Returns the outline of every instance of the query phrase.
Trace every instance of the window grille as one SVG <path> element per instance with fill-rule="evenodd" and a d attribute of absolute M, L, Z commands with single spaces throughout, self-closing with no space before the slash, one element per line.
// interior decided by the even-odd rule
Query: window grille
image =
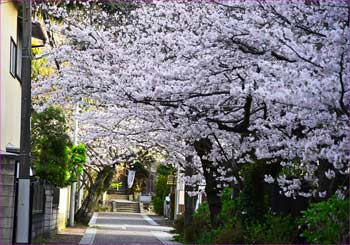
<path fill-rule="evenodd" d="M 22 31 L 21 19 L 19 17 L 18 21 L 17 36 L 17 46 L 16 63 L 16 76 L 19 81 L 21 81 L 22 57 L 22 34 L 23 36 Z"/>

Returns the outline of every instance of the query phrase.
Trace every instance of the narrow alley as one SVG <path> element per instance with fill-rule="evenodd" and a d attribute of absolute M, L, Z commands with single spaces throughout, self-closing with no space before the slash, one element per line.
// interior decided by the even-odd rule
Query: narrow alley
<path fill-rule="evenodd" d="M 173 240 L 173 235 L 170 233 L 172 229 L 171 227 L 159 224 L 165 222 L 159 222 L 159 217 L 151 219 L 151 217 L 144 214 L 126 213 L 106 213 L 98 212 L 100 213 L 95 213 L 90 222 L 89 227 L 86 231 L 85 234 L 79 244 L 180 244 Z"/>
<path fill-rule="evenodd" d="M 272 1 L 202 0 L 196 1 L 122 0 L 0 0 L 0 244 L 39 245 L 136 244 L 350 244 L 350 0 L 304 0 Z"/>

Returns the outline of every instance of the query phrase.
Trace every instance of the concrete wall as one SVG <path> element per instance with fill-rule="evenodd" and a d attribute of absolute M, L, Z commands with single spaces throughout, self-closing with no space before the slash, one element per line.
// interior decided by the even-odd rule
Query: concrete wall
<path fill-rule="evenodd" d="M 12 157 L 0 155 L 0 244 L 12 244 L 13 227 L 15 200 L 15 162 L 16 158 L 12 156 Z"/>
<path fill-rule="evenodd" d="M 68 221 L 69 215 L 70 194 L 70 187 L 60 188 L 59 210 L 58 208 L 58 230 L 61 230 L 65 228 Z"/>
<path fill-rule="evenodd" d="M 0 55 L 1 59 L 0 64 L 0 107 L 1 105 L 0 114 L 0 150 L 5 151 L 6 145 L 10 143 L 19 149 L 20 144 L 21 98 L 21 85 L 19 81 L 10 74 L 10 38 L 12 37 L 17 45 L 17 19 L 18 13 L 16 5 L 11 1 L 0 0 L 0 41 Z"/>

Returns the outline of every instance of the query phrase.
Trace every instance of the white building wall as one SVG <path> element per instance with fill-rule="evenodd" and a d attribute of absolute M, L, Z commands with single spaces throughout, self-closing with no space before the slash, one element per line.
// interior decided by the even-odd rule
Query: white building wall
<path fill-rule="evenodd" d="M 57 223 L 58 229 L 59 230 L 61 230 L 65 228 L 68 221 L 69 213 L 70 195 L 70 187 L 60 188 L 60 195 L 58 211 L 58 216 L 57 220 L 58 224 Z"/>
<path fill-rule="evenodd" d="M 0 142 L 1 151 L 5 151 L 6 147 L 9 143 L 18 148 L 20 145 L 20 132 L 21 110 L 21 85 L 19 81 L 10 74 L 10 42 L 11 36 L 16 43 L 17 41 L 17 16 L 18 14 L 16 5 L 11 1 L 1 1 L 0 4 L 0 23 L 1 27 L 0 34 L 0 93 L 0 136 L 1 144 Z"/>

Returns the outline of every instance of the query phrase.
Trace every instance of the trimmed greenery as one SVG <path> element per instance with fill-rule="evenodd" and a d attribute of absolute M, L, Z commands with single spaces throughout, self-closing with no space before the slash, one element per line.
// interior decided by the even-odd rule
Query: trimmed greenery
<path fill-rule="evenodd" d="M 303 226 L 306 225 L 305 229 L 302 234 L 306 239 L 310 243 L 335 244 L 339 243 L 343 244 L 348 243 L 350 237 L 349 234 L 349 220 L 350 222 L 349 213 L 350 208 L 349 205 L 349 198 L 344 200 L 338 199 L 335 195 L 327 200 L 317 203 L 311 204 L 310 208 L 302 212 L 303 216 L 299 221 L 299 224 Z"/>

